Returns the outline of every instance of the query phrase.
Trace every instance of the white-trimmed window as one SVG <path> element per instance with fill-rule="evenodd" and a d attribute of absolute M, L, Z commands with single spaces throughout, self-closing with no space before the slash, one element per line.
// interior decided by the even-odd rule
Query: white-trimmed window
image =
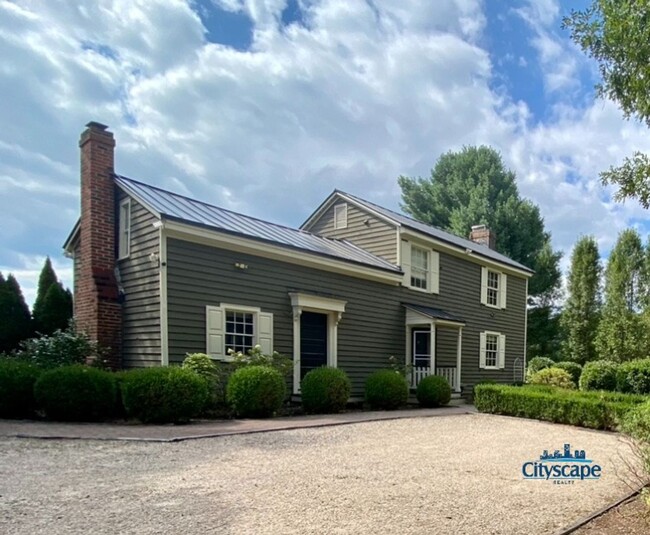
<path fill-rule="evenodd" d="M 334 205 L 334 229 L 344 229 L 348 227 L 347 219 L 348 211 L 348 207 L 346 203 L 342 203 Z"/>
<path fill-rule="evenodd" d="M 120 259 L 127 258 L 130 253 L 131 231 L 131 202 L 128 198 L 120 202 L 119 209 L 119 224 L 118 247 L 118 258 Z"/>
<path fill-rule="evenodd" d="M 412 245 L 411 248 L 411 277 L 410 286 L 418 289 L 427 290 L 429 277 L 429 252 L 425 249 Z"/>
<path fill-rule="evenodd" d="M 415 290 L 431 293 L 439 293 L 439 253 L 425 246 L 409 242 L 404 240 L 401 245 L 401 267 L 404 273 L 403 285 Z"/>
<path fill-rule="evenodd" d="M 506 336 L 497 332 L 485 331 L 480 334 L 480 354 L 479 367 L 483 369 L 501 369 L 505 368 L 505 352 Z"/>
<path fill-rule="evenodd" d="M 245 353 L 259 343 L 264 354 L 271 354 L 273 350 L 273 314 L 262 312 L 259 308 L 221 303 L 219 306 L 206 306 L 206 353 L 212 358 L 220 360 L 232 360 L 228 350 Z"/>
<path fill-rule="evenodd" d="M 504 273 L 484 267 L 481 267 L 481 303 L 490 307 L 504 309 L 506 308 L 506 297 L 507 277 Z"/>

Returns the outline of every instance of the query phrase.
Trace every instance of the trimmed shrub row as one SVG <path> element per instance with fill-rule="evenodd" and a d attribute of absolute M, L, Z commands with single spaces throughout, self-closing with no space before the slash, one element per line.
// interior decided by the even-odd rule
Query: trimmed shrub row
<path fill-rule="evenodd" d="M 600 392 L 583 392 L 544 386 L 524 386 L 518 387 L 498 385 L 477 385 L 474 390 L 474 402 L 477 409 L 482 412 L 536 419 L 591 428 L 612 430 L 616 428 L 628 411 L 647 400 L 646 396 Z"/>

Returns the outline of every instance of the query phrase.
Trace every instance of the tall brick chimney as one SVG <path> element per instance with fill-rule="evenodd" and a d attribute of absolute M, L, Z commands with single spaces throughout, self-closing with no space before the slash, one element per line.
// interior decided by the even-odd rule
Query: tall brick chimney
<path fill-rule="evenodd" d="M 115 273 L 116 261 L 116 198 L 113 178 L 115 141 L 112 133 L 107 130 L 107 126 L 91 121 L 81 136 L 79 144 L 81 151 L 81 203 L 80 240 L 78 256 L 79 281 L 75 296 L 74 311 L 77 328 L 85 332 L 107 350 L 108 365 L 114 369 L 121 368 L 121 306 Z"/>
<path fill-rule="evenodd" d="M 485 225 L 476 225 L 471 227 L 471 231 L 469 237 L 470 240 L 478 244 L 484 245 L 494 250 L 496 245 L 496 234 L 492 231 Z"/>

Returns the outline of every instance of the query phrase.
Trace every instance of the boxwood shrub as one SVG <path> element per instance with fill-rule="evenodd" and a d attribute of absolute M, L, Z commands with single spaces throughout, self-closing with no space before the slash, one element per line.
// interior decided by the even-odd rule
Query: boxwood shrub
<path fill-rule="evenodd" d="M 369 376 L 366 381 L 365 388 L 365 399 L 372 409 L 389 410 L 395 410 L 406 404 L 408 397 L 408 383 L 403 375 L 393 370 L 378 370 Z"/>
<path fill-rule="evenodd" d="M 34 385 L 41 373 L 40 369 L 26 362 L 17 360 L 7 359 L 0 359 L 0 418 L 28 418 L 33 417 L 36 406 L 34 394 Z"/>
<path fill-rule="evenodd" d="M 617 386 L 617 377 L 618 365 L 612 361 L 604 360 L 599 360 L 586 363 L 583 368 L 579 383 L 580 390 L 598 390 L 615 391 Z"/>
<path fill-rule="evenodd" d="M 614 430 L 630 410 L 647 399 L 643 396 L 603 392 L 586 392 L 562 389 L 546 386 L 526 386 L 518 387 L 498 385 L 479 385 L 474 388 L 474 402 L 477 409 L 482 412 L 536 419 L 597 429 Z"/>
<path fill-rule="evenodd" d="M 650 394 L 650 359 L 630 361 L 622 364 L 618 367 L 617 374 L 617 390 L 625 393 L 646 394 Z"/>
<path fill-rule="evenodd" d="M 441 376 L 432 375 L 424 378 L 419 382 L 416 391 L 416 396 L 419 403 L 422 407 L 433 408 L 448 404 L 451 398 L 451 387 L 447 379 Z"/>
<path fill-rule="evenodd" d="M 237 414 L 242 417 L 262 418 L 271 416 L 281 407 L 286 395 L 286 383 L 281 371 L 268 366 L 247 366 L 238 369 L 230 376 L 227 387 L 227 399 Z"/>
<path fill-rule="evenodd" d="M 128 417 L 137 419 L 144 423 L 183 423 L 199 415 L 205 404 L 209 394 L 207 382 L 197 374 L 191 370 L 178 367 L 155 367 L 128 371 L 123 373 L 120 382 L 123 406 Z"/>
<path fill-rule="evenodd" d="M 306 374 L 301 383 L 301 394 L 303 406 L 306 412 L 315 413 L 337 413 L 344 409 L 348 401 L 351 391 L 351 383 L 346 373 L 342 370 L 336 368 L 322 367 L 310 371 Z"/>
<path fill-rule="evenodd" d="M 566 361 L 554 363 L 553 367 L 562 369 L 566 371 L 570 374 L 572 380 L 576 387 L 579 385 L 579 381 L 582 371 L 582 366 L 576 362 Z"/>
<path fill-rule="evenodd" d="M 116 407 L 116 387 L 115 380 L 111 372 L 106 371 L 81 365 L 73 365 L 53 369 L 43 372 L 34 385 L 34 393 L 37 405 L 43 410 L 47 418 L 55 420 L 68 421 L 101 421 L 114 416 Z"/>

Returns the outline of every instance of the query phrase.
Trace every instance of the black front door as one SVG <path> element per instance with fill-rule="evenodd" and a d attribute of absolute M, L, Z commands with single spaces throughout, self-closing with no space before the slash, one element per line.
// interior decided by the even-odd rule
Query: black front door
<path fill-rule="evenodd" d="M 301 380 L 310 370 L 327 365 L 327 350 L 328 318 L 326 314 L 303 311 L 300 318 L 301 326 L 300 330 L 301 340 L 300 352 L 301 354 Z"/>

